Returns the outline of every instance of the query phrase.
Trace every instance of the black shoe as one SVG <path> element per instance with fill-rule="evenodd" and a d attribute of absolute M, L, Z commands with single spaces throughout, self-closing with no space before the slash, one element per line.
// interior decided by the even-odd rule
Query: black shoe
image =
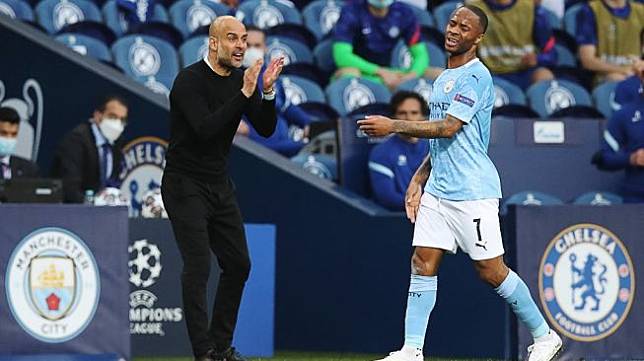
<path fill-rule="evenodd" d="M 234 347 L 230 347 L 227 350 L 220 352 L 213 351 L 211 355 L 213 361 L 249 361 L 243 357 Z M 205 360 L 209 361 L 209 359 Z"/>
<path fill-rule="evenodd" d="M 201 356 L 197 357 L 195 357 L 195 361 L 213 361 L 218 360 L 212 355 L 214 355 L 214 351 L 211 349 L 205 354 Z"/>

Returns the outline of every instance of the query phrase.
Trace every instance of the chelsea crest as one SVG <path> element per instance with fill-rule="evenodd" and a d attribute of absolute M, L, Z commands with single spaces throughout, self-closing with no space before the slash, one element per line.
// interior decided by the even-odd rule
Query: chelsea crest
<path fill-rule="evenodd" d="M 165 156 L 167 148 L 167 142 L 157 137 L 140 137 L 132 141 L 125 146 L 123 150 L 123 166 L 119 179 L 121 183 L 121 192 L 127 196 L 131 201 L 131 209 L 136 217 L 140 215 L 143 203 L 143 198 L 148 192 L 159 188 L 165 163 Z"/>
<path fill-rule="evenodd" d="M 539 271 L 539 292 L 542 305 L 550 321 L 559 332 L 576 341 L 591 342 L 606 338 L 618 330 L 627 317 L 635 296 L 635 278 L 633 265 L 627 250 L 621 240 L 609 230 L 601 226 L 593 224 L 577 224 L 563 230 L 551 240 L 542 258 Z"/>

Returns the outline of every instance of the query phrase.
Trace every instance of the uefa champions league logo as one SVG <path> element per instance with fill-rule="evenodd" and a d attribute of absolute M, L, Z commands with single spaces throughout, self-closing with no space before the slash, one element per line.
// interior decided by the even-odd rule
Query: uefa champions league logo
<path fill-rule="evenodd" d="M 60 3 L 56 4 L 54 8 L 52 13 L 54 26 L 55 30 L 59 30 L 66 25 L 76 23 L 84 20 L 84 13 L 77 5 L 66 0 L 62 0 Z"/>
<path fill-rule="evenodd" d="M 157 245 L 149 242 L 145 239 L 135 241 L 132 245 L 127 248 L 130 255 L 130 260 L 128 261 L 129 273 L 129 281 L 134 285 L 138 287 L 148 287 L 154 284 L 160 275 L 161 274 L 162 266 L 160 261 L 161 253 Z"/>
<path fill-rule="evenodd" d="M 635 280 L 632 263 L 625 246 L 612 232 L 600 226 L 592 224 L 577 224 L 562 231 L 550 242 L 542 260 L 539 275 L 539 288 L 542 305 L 550 321 L 561 333 L 574 340 L 588 342 L 596 341 L 607 337 L 616 331 L 627 317 L 634 297 Z"/>
<path fill-rule="evenodd" d="M 305 92 L 300 86 L 293 82 L 287 77 L 282 77 L 282 84 L 284 91 L 287 105 L 290 104 L 294 105 L 298 105 L 307 101 L 308 100 Z"/>
<path fill-rule="evenodd" d="M 367 86 L 360 83 L 358 81 L 356 78 L 352 78 L 349 85 L 343 90 L 343 100 L 346 110 L 349 112 L 362 106 L 369 105 L 367 104 L 375 103 L 376 99 L 374 94 Z"/>
<path fill-rule="evenodd" d="M 26 236 L 14 250 L 7 267 L 5 290 L 10 310 L 17 322 L 28 334 L 41 341 L 49 343 L 60 343 L 73 339 L 83 332 L 92 320 L 99 302 L 100 288 L 100 280 L 98 266 L 90 250 L 78 236 L 62 228 L 41 228 Z"/>
<path fill-rule="evenodd" d="M 186 23 L 188 28 L 190 32 L 192 32 L 199 28 L 199 27 L 209 25 L 217 16 L 213 10 L 209 7 L 205 5 L 200 1 L 196 1 L 192 6 L 190 6 L 186 12 Z"/>
<path fill-rule="evenodd" d="M 157 74 L 161 65 L 161 56 L 155 47 L 147 43 L 140 37 L 136 37 L 135 42 L 129 49 L 129 60 L 133 70 L 137 76 L 149 76 Z"/>

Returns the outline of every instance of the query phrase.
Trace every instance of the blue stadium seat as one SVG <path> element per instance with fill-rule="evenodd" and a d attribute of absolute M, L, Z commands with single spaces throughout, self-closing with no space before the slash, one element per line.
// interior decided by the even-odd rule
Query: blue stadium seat
<path fill-rule="evenodd" d="M 417 93 L 423 97 L 425 101 L 429 103 L 429 99 L 431 95 L 433 82 L 431 79 L 419 78 L 415 78 L 417 79 L 412 79 L 400 84 L 396 90 L 397 91 L 403 90 L 408 91 L 412 91 Z"/>
<path fill-rule="evenodd" d="M 57 34 L 65 34 L 69 33 L 85 35 L 96 39 L 109 46 L 116 40 L 116 36 L 112 30 L 103 23 L 94 21 L 83 21 L 72 24 L 69 24 L 60 29 Z"/>
<path fill-rule="evenodd" d="M 594 191 L 585 193 L 577 197 L 573 202 L 573 204 L 586 205 L 602 206 L 606 206 L 618 204 L 622 204 L 623 200 L 621 196 L 615 194 L 610 192 L 598 192 Z"/>
<path fill-rule="evenodd" d="M 136 24 L 124 35 L 138 34 L 136 35 L 145 35 L 159 38 L 171 44 L 176 49 L 178 49 L 184 41 L 183 34 L 171 24 L 165 22 L 152 21 Z"/>
<path fill-rule="evenodd" d="M 116 64 L 123 69 L 126 74 L 156 92 L 162 93 L 163 87 L 170 89 L 173 81 L 179 70 L 178 58 L 175 50 L 172 45 L 161 39 L 149 36 L 141 35 L 127 35 L 116 41 L 112 46 L 112 51 Z"/>
<path fill-rule="evenodd" d="M 69 33 L 56 36 L 56 40 L 64 44 L 78 53 L 90 56 L 96 59 L 106 61 L 112 61 L 111 53 L 106 44 L 92 37 L 81 34 L 72 34 Z"/>
<path fill-rule="evenodd" d="M 292 39 L 300 42 L 306 45 L 309 49 L 313 49 L 317 44 L 318 40 L 314 34 L 307 28 L 304 25 L 287 23 L 283 23 L 270 28 L 265 31 L 267 37 L 273 36 L 284 37 Z"/>
<path fill-rule="evenodd" d="M 334 60 L 332 51 L 333 43 L 331 39 L 325 39 L 316 46 L 313 51 L 315 62 L 317 67 L 328 74 L 333 73 L 336 69 L 336 65 Z"/>
<path fill-rule="evenodd" d="M 592 106 L 591 98 L 587 91 L 579 85 L 569 81 L 560 79 L 558 80 L 549 80 L 539 82 L 530 86 L 526 92 L 530 106 L 534 110 L 543 118 L 546 118 L 553 113 L 563 108 L 578 105 Z"/>
<path fill-rule="evenodd" d="M 545 193 L 534 191 L 523 191 L 525 192 L 520 192 L 511 196 L 504 201 L 500 211 L 501 215 L 507 214 L 508 206 L 512 204 L 519 205 L 535 206 L 552 205 L 560 205 L 564 203 L 557 197 Z"/>
<path fill-rule="evenodd" d="M 462 1 L 450 1 L 443 3 L 436 7 L 433 12 L 434 16 L 436 20 L 436 26 L 443 34 L 449 21 L 449 17 L 454 10 L 459 6 L 462 5 Z"/>
<path fill-rule="evenodd" d="M 516 105 L 526 105 L 527 103 L 525 95 L 521 88 L 514 84 L 502 78 L 493 76 L 493 82 L 495 90 L 495 102 L 494 107 L 497 108 L 511 104 Z"/>
<path fill-rule="evenodd" d="M 181 66 L 185 67 L 205 57 L 208 51 L 208 36 L 197 36 L 189 39 L 183 43 L 179 49 L 179 55 L 181 62 Z"/>
<path fill-rule="evenodd" d="M 322 88 L 329 84 L 328 83 L 330 79 L 320 72 L 320 71 L 315 65 L 306 63 L 299 62 L 297 63 L 292 63 L 283 67 L 281 74 L 284 75 L 292 75 L 301 77 L 309 80 L 314 82 Z"/>
<path fill-rule="evenodd" d="M 433 27 L 435 26 L 435 22 L 429 11 L 426 9 L 421 9 L 415 6 L 408 6 L 412 9 L 415 14 L 417 19 L 420 26 Z"/>
<path fill-rule="evenodd" d="M 284 23 L 302 24 L 302 17 L 298 10 L 290 1 L 284 0 L 248 0 L 241 3 L 235 15 L 241 21 L 247 25 L 254 25 L 262 29 L 266 29 Z"/>
<path fill-rule="evenodd" d="M 581 105 L 575 105 L 560 109 L 554 112 L 548 116 L 549 119 L 566 118 L 591 119 L 605 119 L 604 115 L 600 112 L 593 106 Z"/>
<path fill-rule="evenodd" d="M 560 66 L 564 66 L 577 67 L 577 60 L 574 54 L 566 47 L 560 44 L 555 44 L 555 50 L 557 53 L 557 60 L 556 65 Z"/>
<path fill-rule="evenodd" d="M 75 23 L 86 20 L 101 22 L 102 18 L 101 13 L 97 6 L 93 2 L 86 0 L 42 0 L 35 8 L 35 12 L 39 23 L 45 30 L 51 34 L 55 33 L 66 25 Z"/>
<path fill-rule="evenodd" d="M 391 94 L 385 86 L 365 79 L 356 78 L 342 77 L 330 83 L 325 90 L 327 101 L 340 115 L 345 115 L 358 108 L 376 102 L 388 103 L 391 96 Z"/>
<path fill-rule="evenodd" d="M 621 108 L 619 104 L 615 102 L 616 89 L 618 82 L 605 82 L 595 88 L 592 92 L 592 97 L 594 101 L 596 107 L 606 118 L 610 118 L 614 112 Z"/>
<path fill-rule="evenodd" d="M 531 118 L 529 119 L 539 118 L 539 115 L 533 110 L 526 105 L 514 104 L 508 104 L 493 109 L 492 113 L 492 117 L 501 116 L 513 118 Z"/>
<path fill-rule="evenodd" d="M 332 30 L 340 16 L 341 8 L 343 4 L 341 1 L 331 0 L 315 0 L 308 4 L 302 11 L 303 20 L 306 27 L 320 40 Z"/>
<path fill-rule="evenodd" d="M 564 23 L 564 29 L 569 35 L 575 36 L 577 31 L 576 27 L 577 17 L 578 12 L 582 9 L 583 4 L 579 3 L 572 6 L 566 10 L 563 21 Z"/>
<path fill-rule="evenodd" d="M 124 35 L 129 29 L 129 25 L 118 8 L 115 0 L 107 0 L 102 7 L 102 11 L 105 22 L 118 36 Z M 154 8 L 154 10 L 150 21 L 167 22 L 169 21 L 168 15 L 163 5 L 157 3 Z"/>
<path fill-rule="evenodd" d="M 307 102 L 315 102 L 324 103 L 326 100 L 323 90 L 315 83 L 307 79 L 292 75 L 288 75 L 280 77 L 285 94 L 287 103 L 298 105 Z"/>
<path fill-rule="evenodd" d="M 34 13 L 31 7 L 26 1 L 18 0 L 0 0 L 0 14 L 4 14 L 12 18 L 22 20 L 31 21 L 35 20 Z"/>
<path fill-rule="evenodd" d="M 169 9 L 170 22 L 186 37 L 202 26 L 210 25 L 213 20 L 219 16 L 231 14 L 231 9 L 226 5 L 207 0 L 179 0 L 172 5 Z"/>
<path fill-rule="evenodd" d="M 400 40 L 392 52 L 391 66 L 394 68 L 407 69 L 411 66 L 411 60 L 412 62 L 411 54 L 407 46 Z M 447 58 L 444 50 L 431 42 L 425 42 L 429 56 L 430 66 L 442 68 L 446 68 Z"/>
<path fill-rule="evenodd" d="M 267 56 L 269 60 L 283 55 L 285 58 L 284 64 L 287 65 L 291 63 L 304 63 L 313 64 L 313 55 L 310 49 L 304 44 L 293 39 L 281 36 L 269 36 L 267 39 Z"/>
<path fill-rule="evenodd" d="M 337 162 L 335 158 L 329 155 L 323 154 L 298 154 L 298 155 L 290 159 L 306 171 L 320 178 L 332 181 L 337 180 L 338 176 L 337 166 Z"/>

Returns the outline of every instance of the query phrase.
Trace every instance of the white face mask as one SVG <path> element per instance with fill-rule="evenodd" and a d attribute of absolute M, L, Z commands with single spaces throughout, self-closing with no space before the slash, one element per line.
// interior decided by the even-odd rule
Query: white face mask
<path fill-rule="evenodd" d="M 119 138 L 123 131 L 125 126 L 121 120 L 116 118 L 104 118 L 98 126 L 101 132 L 110 143 L 114 143 L 115 140 Z"/>
<path fill-rule="evenodd" d="M 262 59 L 264 56 L 264 52 L 262 49 L 255 47 L 249 47 L 246 51 L 242 62 L 242 66 L 246 68 L 248 68 L 252 66 L 258 59 Z"/>

